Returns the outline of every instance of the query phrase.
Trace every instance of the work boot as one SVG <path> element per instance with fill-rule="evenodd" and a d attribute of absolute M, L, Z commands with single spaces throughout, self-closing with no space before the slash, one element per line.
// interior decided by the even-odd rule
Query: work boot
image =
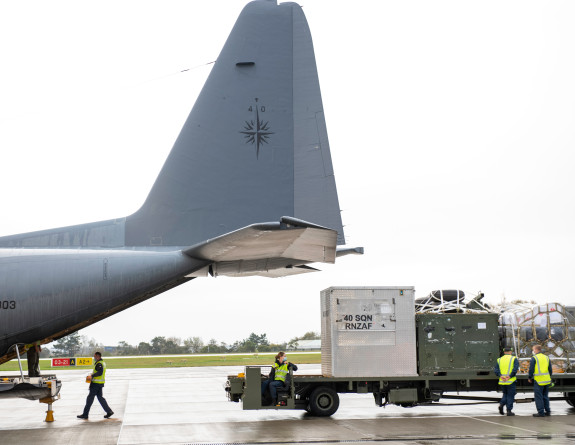
<path fill-rule="evenodd" d="M 508 411 L 507 414 L 507 416 L 515 416 L 515 413 L 511 412 L 513 411 Z"/>
<path fill-rule="evenodd" d="M 499 413 L 502 415 L 504 415 L 504 405 L 501 405 L 500 403 L 499 408 Z"/>
<path fill-rule="evenodd" d="M 545 415 L 543 414 L 536 413 L 532 415 L 534 416 L 532 417 L 545 417 Z"/>
<path fill-rule="evenodd" d="M 549 411 L 547 412 L 545 412 L 545 416 L 551 416 L 551 412 Z"/>
<path fill-rule="evenodd" d="M 111 411 L 105 415 L 104 418 L 108 419 L 109 418 L 115 413 L 112 411 Z"/>
<path fill-rule="evenodd" d="M 78 415 L 77 418 L 82 419 L 88 419 L 88 416 L 83 414 L 82 415 Z"/>

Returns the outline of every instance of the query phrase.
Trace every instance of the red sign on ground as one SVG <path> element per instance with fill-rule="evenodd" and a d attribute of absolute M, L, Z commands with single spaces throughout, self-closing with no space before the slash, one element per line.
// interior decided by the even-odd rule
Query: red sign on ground
<path fill-rule="evenodd" d="M 70 358 L 53 358 L 52 361 L 52 365 L 53 367 L 58 366 L 70 366 Z"/>

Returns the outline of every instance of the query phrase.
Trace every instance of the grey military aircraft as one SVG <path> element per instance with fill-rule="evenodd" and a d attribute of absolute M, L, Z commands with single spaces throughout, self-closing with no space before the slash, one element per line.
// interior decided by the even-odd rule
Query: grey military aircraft
<path fill-rule="evenodd" d="M 314 271 L 308 264 L 318 262 L 334 263 L 337 256 L 358 251 L 336 247 L 345 243 L 311 35 L 303 12 L 296 3 L 277 4 L 275 0 L 256 0 L 243 9 L 145 202 L 138 211 L 127 217 L 10 236 L 0 237 L 0 364 L 15 357 L 17 347 L 22 353 L 25 344 L 50 342 L 198 277 L 207 275 L 280 277 Z"/>

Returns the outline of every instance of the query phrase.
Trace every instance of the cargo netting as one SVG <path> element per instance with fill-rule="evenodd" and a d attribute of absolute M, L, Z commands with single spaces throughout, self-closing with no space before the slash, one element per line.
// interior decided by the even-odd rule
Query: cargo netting
<path fill-rule="evenodd" d="M 502 347 L 512 347 L 515 354 L 520 361 L 520 373 L 527 373 L 532 355 L 532 346 L 537 344 L 542 346 L 542 352 L 550 357 L 554 373 L 575 372 L 575 317 L 567 311 L 566 307 L 558 303 L 549 303 L 542 305 L 530 306 L 518 303 L 504 304 L 493 307 L 481 302 L 484 296 L 481 292 L 472 298 L 467 297 L 463 291 L 457 290 L 437 290 L 424 297 L 415 299 L 415 310 L 417 314 L 438 313 L 499 313 L 499 331 Z"/>
<path fill-rule="evenodd" d="M 476 296 L 471 299 L 466 297 L 465 293 L 460 290 L 435 290 L 425 297 L 415 299 L 415 312 L 420 314 L 429 313 L 494 313 L 490 306 L 481 302 L 484 296 L 481 292 Z"/>
<path fill-rule="evenodd" d="M 520 363 L 520 372 L 528 373 L 530 361 L 532 354 L 532 346 L 538 344 L 542 346 L 542 352 L 550 357 L 554 373 L 575 372 L 575 317 L 568 313 L 565 307 L 558 303 L 549 303 L 528 308 L 520 306 L 512 307 L 504 307 L 500 316 L 499 327 L 503 347 L 512 347 Z"/>

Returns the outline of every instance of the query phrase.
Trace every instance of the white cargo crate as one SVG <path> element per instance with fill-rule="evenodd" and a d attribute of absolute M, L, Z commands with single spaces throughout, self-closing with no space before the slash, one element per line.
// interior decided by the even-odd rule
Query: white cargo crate
<path fill-rule="evenodd" d="M 321 291 L 322 330 L 322 375 L 332 377 L 358 377 L 417 376 L 416 341 L 414 296 L 414 287 L 331 287 Z"/>

